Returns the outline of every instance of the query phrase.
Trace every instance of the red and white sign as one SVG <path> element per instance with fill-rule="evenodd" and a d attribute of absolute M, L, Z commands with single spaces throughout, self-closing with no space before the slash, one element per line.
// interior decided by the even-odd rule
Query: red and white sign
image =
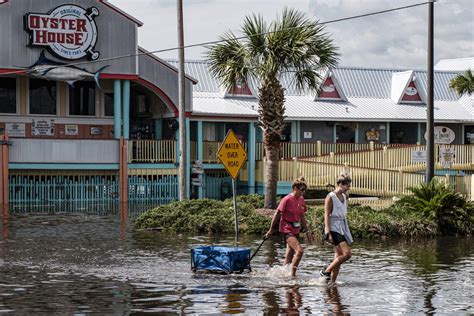
<path fill-rule="evenodd" d="M 76 5 L 69 4 L 60 6 L 54 9 L 47 14 L 29 13 L 25 15 L 25 28 L 30 34 L 30 46 L 47 46 L 51 53 L 61 58 L 69 60 L 79 59 L 87 56 L 91 60 L 99 59 L 100 53 L 93 51 L 98 36 L 97 27 L 94 18 L 99 15 L 98 9 L 94 7 L 86 9 Z"/>
<path fill-rule="evenodd" d="M 414 82 L 412 81 L 405 90 L 404 97 L 403 95 L 402 101 L 415 102 L 421 102 L 422 100 Z"/>
<path fill-rule="evenodd" d="M 324 99 L 339 99 L 341 98 L 331 77 L 328 77 L 321 88 L 321 91 L 319 95 L 319 98 Z"/>

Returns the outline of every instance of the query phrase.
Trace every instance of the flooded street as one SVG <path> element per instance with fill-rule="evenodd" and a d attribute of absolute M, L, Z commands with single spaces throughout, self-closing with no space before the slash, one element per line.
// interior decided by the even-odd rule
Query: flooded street
<path fill-rule="evenodd" d="M 474 314 L 474 238 L 442 238 L 419 241 L 355 241 L 351 261 L 343 266 L 337 284 L 328 287 L 318 278 L 318 270 L 332 258 L 332 249 L 318 243 L 306 246 L 298 277 L 294 279 L 282 276 L 278 267 L 283 259 L 284 243 L 278 238 L 265 242 L 252 263 L 253 272 L 234 275 L 193 274 L 190 269 L 190 248 L 197 245 L 233 245 L 233 236 L 189 236 L 163 232 L 134 232 L 131 226 L 133 219 L 139 213 L 112 210 L 100 212 L 48 213 L 5 212 L 0 221 L 0 313 L 24 314 L 51 313 L 80 315 L 90 313 L 121 315 L 139 313 L 216 314 L 223 313 L 269 314 L 374 313 L 380 314 L 405 313 Z M 243 236 L 240 245 L 256 249 L 261 238 Z"/>

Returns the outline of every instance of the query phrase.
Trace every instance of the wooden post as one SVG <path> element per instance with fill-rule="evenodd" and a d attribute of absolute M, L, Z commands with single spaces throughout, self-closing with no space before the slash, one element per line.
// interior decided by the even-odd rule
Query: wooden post
<path fill-rule="evenodd" d="M 293 158 L 293 169 L 292 167 L 293 171 L 293 180 L 296 180 L 298 176 L 297 163 L 297 157 L 293 157 L 292 160 Z"/>
<path fill-rule="evenodd" d="M 402 194 L 404 188 L 403 187 L 403 170 L 401 169 L 399 169 L 398 182 L 398 194 Z"/>
<path fill-rule="evenodd" d="M 127 156 L 128 150 L 127 141 L 121 136 L 119 143 L 119 202 L 124 203 L 128 202 L 128 160 Z"/>
<path fill-rule="evenodd" d="M 470 176 L 471 180 L 470 196 L 470 200 L 473 201 L 474 201 L 474 175 L 472 175 Z"/>
<path fill-rule="evenodd" d="M 374 141 L 370 141 L 369 144 L 370 151 L 374 151 L 375 147 L 374 145 Z"/>
<path fill-rule="evenodd" d="M 322 149 L 322 145 L 320 140 L 318 140 L 316 144 L 317 145 L 316 154 L 319 158 L 321 155 Z"/>
<path fill-rule="evenodd" d="M 9 152 L 8 141 L 9 139 L 6 133 L 4 135 L 0 135 L 0 144 L 1 142 L 0 149 L 0 205 L 8 205 L 9 201 L 9 190 L 8 186 L 9 182 Z"/>
<path fill-rule="evenodd" d="M 382 166 L 383 169 L 388 169 L 387 166 L 387 146 L 383 146 L 382 164 Z"/>

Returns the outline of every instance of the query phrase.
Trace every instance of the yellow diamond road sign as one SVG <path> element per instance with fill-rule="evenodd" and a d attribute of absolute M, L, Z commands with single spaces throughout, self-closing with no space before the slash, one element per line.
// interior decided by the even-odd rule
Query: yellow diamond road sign
<path fill-rule="evenodd" d="M 244 148 L 232 130 L 229 130 L 225 138 L 218 151 L 217 156 L 228 172 L 232 178 L 235 180 L 242 166 L 246 159 L 247 154 Z"/>

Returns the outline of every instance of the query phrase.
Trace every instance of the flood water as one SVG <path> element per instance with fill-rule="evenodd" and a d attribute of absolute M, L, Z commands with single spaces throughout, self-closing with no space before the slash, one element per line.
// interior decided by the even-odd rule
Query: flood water
<path fill-rule="evenodd" d="M 352 259 L 342 267 L 337 284 L 328 286 L 318 278 L 318 270 L 332 258 L 332 249 L 320 243 L 305 245 L 305 253 L 296 279 L 283 276 L 280 268 L 284 253 L 284 245 L 279 237 L 266 241 L 252 262 L 253 272 L 236 275 L 193 274 L 190 269 L 190 248 L 197 245 L 233 245 L 233 236 L 194 236 L 160 232 L 134 232 L 131 223 L 138 213 L 118 210 L 48 213 L 9 211 L 4 210 L 0 220 L 0 313 L 23 314 L 57 314 L 80 315 L 92 313 L 121 315 L 136 314 L 282 314 L 396 314 L 403 313 L 474 314 L 474 238 L 442 238 L 418 241 L 393 240 L 389 241 L 355 241 Z M 242 236 L 239 245 L 256 249 L 261 240 L 258 236 L 250 237 Z"/>

